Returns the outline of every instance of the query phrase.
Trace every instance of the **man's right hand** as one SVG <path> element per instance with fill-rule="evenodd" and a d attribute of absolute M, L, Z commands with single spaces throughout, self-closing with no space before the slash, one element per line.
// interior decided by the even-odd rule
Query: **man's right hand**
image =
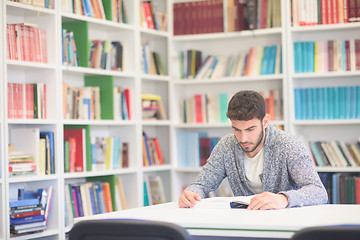
<path fill-rule="evenodd" d="M 194 192 L 186 190 L 184 190 L 180 197 L 178 202 L 178 206 L 181 208 L 187 208 L 195 206 L 197 202 L 201 200 L 201 196 L 198 194 Z"/>

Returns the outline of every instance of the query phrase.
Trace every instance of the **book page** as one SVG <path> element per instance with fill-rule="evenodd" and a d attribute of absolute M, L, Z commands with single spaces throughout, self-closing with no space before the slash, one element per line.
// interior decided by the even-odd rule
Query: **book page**
<path fill-rule="evenodd" d="M 246 204 L 250 204 L 251 198 L 255 196 L 256 195 L 252 195 L 250 196 L 246 196 L 226 197 L 215 197 L 202 199 L 199 201 L 197 203 L 193 208 L 197 208 L 197 209 L 201 208 L 208 209 L 230 209 L 230 202 L 235 201 L 237 201 Z"/>

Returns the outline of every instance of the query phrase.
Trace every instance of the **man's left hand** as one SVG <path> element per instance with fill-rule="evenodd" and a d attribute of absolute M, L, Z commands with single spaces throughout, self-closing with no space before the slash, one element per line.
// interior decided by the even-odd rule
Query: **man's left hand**
<path fill-rule="evenodd" d="M 264 192 L 254 196 L 251 200 L 251 201 L 247 209 L 250 210 L 259 210 L 278 209 L 282 209 L 287 207 L 288 205 L 288 200 L 286 195 L 282 194 L 277 194 L 269 192 Z"/>

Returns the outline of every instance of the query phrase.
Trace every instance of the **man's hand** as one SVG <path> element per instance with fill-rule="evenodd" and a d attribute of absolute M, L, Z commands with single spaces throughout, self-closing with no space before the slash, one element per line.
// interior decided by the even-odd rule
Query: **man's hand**
<path fill-rule="evenodd" d="M 269 192 L 264 192 L 254 196 L 251 200 L 249 205 L 247 209 L 250 210 L 259 210 L 278 209 L 282 209 L 287 207 L 288 205 L 288 200 L 285 194 L 277 194 Z"/>
<path fill-rule="evenodd" d="M 187 208 L 195 206 L 196 202 L 201 200 L 201 196 L 198 194 L 194 192 L 190 191 L 184 190 L 180 197 L 178 202 L 178 206 L 181 208 Z"/>

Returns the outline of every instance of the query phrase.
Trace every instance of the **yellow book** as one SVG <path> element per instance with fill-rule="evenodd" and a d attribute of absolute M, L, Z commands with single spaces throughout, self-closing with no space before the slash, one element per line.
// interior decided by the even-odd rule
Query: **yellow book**
<path fill-rule="evenodd" d="M 106 151 L 105 168 L 107 170 L 111 170 L 112 168 L 112 160 L 113 156 L 112 158 L 113 152 L 113 138 L 111 137 L 107 137 L 106 140 Z"/>

